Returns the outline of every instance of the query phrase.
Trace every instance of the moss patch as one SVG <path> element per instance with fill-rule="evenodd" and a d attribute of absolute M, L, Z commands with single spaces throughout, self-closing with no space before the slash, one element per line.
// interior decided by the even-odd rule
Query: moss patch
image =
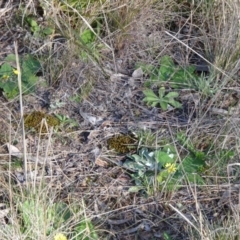
<path fill-rule="evenodd" d="M 132 150 L 136 150 L 136 146 L 132 146 L 135 144 L 136 144 L 137 139 L 132 137 L 133 136 L 127 135 L 117 135 L 107 140 L 107 144 L 109 149 L 114 149 L 117 153 L 124 154 L 131 152 Z"/>
<path fill-rule="evenodd" d="M 61 124 L 59 119 L 55 117 L 44 113 L 40 111 L 35 111 L 33 112 L 25 115 L 24 118 L 25 127 L 28 129 L 35 129 L 38 133 L 41 130 L 41 133 L 46 133 L 48 132 L 46 127 L 44 123 L 41 129 L 41 125 L 42 119 L 44 119 L 45 117 L 48 127 L 48 128 L 53 127 L 53 128 Z"/>

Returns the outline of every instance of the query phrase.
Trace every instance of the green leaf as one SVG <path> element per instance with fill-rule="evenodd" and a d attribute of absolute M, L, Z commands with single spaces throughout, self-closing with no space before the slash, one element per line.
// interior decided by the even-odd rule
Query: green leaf
<path fill-rule="evenodd" d="M 4 91 L 4 95 L 9 99 L 16 97 L 19 93 L 17 77 L 13 72 L 13 68 L 10 64 L 11 62 L 15 62 L 15 55 L 11 54 L 5 58 L 5 60 L 10 63 L 5 63 L 1 66 L 0 71 L 0 86 Z M 33 88 L 36 83 L 38 78 L 35 75 L 36 72 L 39 71 L 40 67 L 41 67 L 40 62 L 30 55 L 27 55 L 22 58 L 20 58 L 20 64 L 22 73 L 21 78 L 22 76 L 22 85 L 23 91 L 24 93 L 28 93 L 34 90 L 34 88 Z"/>
<path fill-rule="evenodd" d="M 146 148 L 141 148 L 139 151 L 139 155 L 141 156 L 148 157 L 153 154 L 151 153 L 153 152 L 148 152 L 150 151 Z"/>
<path fill-rule="evenodd" d="M 46 27 L 48 28 L 44 28 L 43 31 L 43 33 L 46 35 L 51 35 L 54 31 L 54 29 L 52 28 Z"/>
<path fill-rule="evenodd" d="M 173 99 L 170 99 L 168 102 L 169 104 L 176 108 L 182 108 L 182 104 Z"/>
<path fill-rule="evenodd" d="M 5 75 L 9 76 L 13 75 L 13 71 L 11 65 L 7 63 L 3 63 L 5 64 L 1 65 L 0 72 L 0 77 L 1 77 Z M 0 81 L 4 81 L 2 80 L 0 80 Z"/>
<path fill-rule="evenodd" d="M 139 192 L 139 191 L 144 189 L 144 187 L 142 186 L 132 186 L 127 190 L 132 193 L 136 193 Z"/>
<path fill-rule="evenodd" d="M 171 98 L 175 98 L 179 96 L 179 93 L 175 92 L 169 92 L 165 97 L 165 98 L 169 98 L 170 99 Z"/>
<path fill-rule="evenodd" d="M 86 29 L 86 31 L 85 29 L 81 35 L 81 40 L 86 44 L 93 43 L 95 40 L 95 36 L 93 32 L 89 29 Z"/>
<path fill-rule="evenodd" d="M 3 60 L 9 63 L 13 62 L 16 63 L 16 56 L 13 54 L 8 54 L 6 58 Z"/>
<path fill-rule="evenodd" d="M 18 84 L 12 81 L 8 81 L 5 85 L 4 83 L 3 91 L 4 89 L 4 93 L 6 97 L 6 98 L 11 99 L 12 99 L 17 96 L 19 92 L 18 88 Z"/>
<path fill-rule="evenodd" d="M 196 78 L 198 76 L 194 75 L 195 68 L 194 66 L 190 66 L 185 69 L 178 69 L 173 75 L 171 79 L 171 82 L 174 82 L 171 85 L 172 87 L 177 88 L 181 88 L 188 87 L 190 82 L 192 78 Z M 174 84 L 175 83 L 177 84 Z"/>
<path fill-rule="evenodd" d="M 162 110 L 166 111 L 168 108 L 168 103 L 163 101 L 161 101 L 160 104 Z"/>
<path fill-rule="evenodd" d="M 58 202 L 54 204 L 53 207 L 50 208 L 48 212 L 51 214 L 49 217 L 51 216 L 51 218 L 54 224 L 54 228 L 57 229 L 65 222 L 69 220 L 73 215 L 73 214 L 70 210 L 67 204 L 62 202 Z"/>
<path fill-rule="evenodd" d="M 33 20 L 35 19 L 29 18 L 27 19 L 29 20 L 27 20 L 30 26 L 33 27 L 37 27 L 38 25 L 37 21 Z"/>
<path fill-rule="evenodd" d="M 36 83 L 38 79 L 39 78 L 34 75 L 28 75 L 27 81 L 28 80 L 27 82 L 24 74 L 24 81 L 23 81 L 25 86 L 27 87 L 31 87 L 36 84 Z"/>
<path fill-rule="evenodd" d="M 174 66 L 175 68 L 173 60 L 168 56 L 166 55 L 167 56 L 163 56 L 160 61 L 160 65 L 159 74 L 158 73 L 159 80 L 164 81 L 170 80 L 169 79 L 174 72 Z"/>
<path fill-rule="evenodd" d="M 203 184 L 205 184 L 205 181 L 204 180 L 199 174 L 187 173 L 187 175 L 185 176 L 190 183 Z"/>
<path fill-rule="evenodd" d="M 170 154 L 166 152 L 159 150 L 157 151 L 155 151 L 156 160 L 163 166 L 164 166 L 168 163 L 174 163 L 176 161 L 175 157 L 172 158 Z"/>
<path fill-rule="evenodd" d="M 193 154 L 197 161 L 199 161 L 204 162 L 205 158 L 206 157 L 204 152 L 200 151 L 197 151 L 193 152 Z"/>
<path fill-rule="evenodd" d="M 159 100 L 159 98 L 155 97 L 148 96 L 144 98 L 143 101 L 146 102 L 150 102 L 148 103 L 153 102 L 158 102 Z"/>
<path fill-rule="evenodd" d="M 205 166 L 205 161 L 200 159 L 194 158 L 190 156 L 189 156 L 185 158 L 184 159 L 182 163 L 182 167 L 183 167 L 185 172 L 188 173 L 195 173 L 199 172 L 201 168 Z"/>
<path fill-rule="evenodd" d="M 146 97 L 159 99 L 155 93 L 150 89 L 146 89 L 148 90 L 144 90 L 143 92 Z"/>
<path fill-rule="evenodd" d="M 159 100 L 159 99 L 151 89 L 146 89 L 148 90 L 144 90 L 143 92 L 146 97 L 143 99 L 143 103 L 144 102 L 148 103 L 146 104 L 151 106 L 154 107 L 158 104 Z"/>
<path fill-rule="evenodd" d="M 168 233 L 164 232 L 163 235 L 163 239 L 166 240 L 172 240 L 172 239 Z"/>
<path fill-rule="evenodd" d="M 31 29 L 31 31 L 35 33 L 40 31 L 40 27 L 38 26 L 32 26 Z"/>
<path fill-rule="evenodd" d="M 141 67 L 142 71 L 143 69 L 144 74 L 150 74 L 150 75 L 154 73 L 154 71 L 156 71 L 155 67 L 153 65 L 149 64 L 140 63 L 136 63 L 136 67 L 135 65 L 136 69 L 137 69 Z"/>
<path fill-rule="evenodd" d="M 166 88 L 163 87 L 159 88 L 159 93 L 158 91 L 159 97 L 159 98 L 163 98 L 165 93 L 165 89 Z"/>
<path fill-rule="evenodd" d="M 194 73 L 196 69 L 196 67 L 194 66 L 189 66 L 186 68 L 186 72 L 187 72 L 189 76 L 195 77 L 198 75 L 194 74 Z"/>
<path fill-rule="evenodd" d="M 70 238 L 73 240 L 98 240 L 99 238 L 99 236 L 97 234 L 91 221 L 87 219 L 85 219 L 82 221 L 74 227 L 74 233 L 72 237 Z"/>
<path fill-rule="evenodd" d="M 145 166 L 139 161 L 138 162 L 130 161 L 126 160 L 123 165 L 123 167 L 124 167 L 133 171 L 145 170 Z"/>
<path fill-rule="evenodd" d="M 31 75 L 36 73 L 40 70 L 41 66 L 40 62 L 37 59 L 30 55 L 28 55 L 23 58 L 22 70 L 23 74 L 27 75 Z"/>
<path fill-rule="evenodd" d="M 183 145 L 183 147 L 185 147 L 190 151 L 193 153 L 195 150 L 195 149 L 193 145 L 188 138 L 185 133 L 181 132 L 177 133 L 177 141 L 178 139 L 179 143 Z"/>
<path fill-rule="evenodd" d="M 157 176 L 157 180 L 160 184 L 161 183 L 167 179 L 169 175 L 169 174 L 166 170 L 162 170 Z"/>
<path fill-rule="evenodd" d="M 158 103 L 159 102 L 154 102 L 150 103 L 147 103 L 147 105 L 150 105 L 152 107 L 156 107 Z"/>

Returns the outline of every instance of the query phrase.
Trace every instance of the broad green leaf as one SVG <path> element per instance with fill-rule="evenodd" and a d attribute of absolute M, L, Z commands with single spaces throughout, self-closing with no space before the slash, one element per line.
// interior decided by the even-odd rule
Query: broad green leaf
<path fill-rule="evenodd" d="M 190 183 L 203 184 L 205 184 L 204 179 L 198 174 L 189 173 L 185 176 Z"/>
<path fill-rule="evenodd" d="M 175 146 L 171 145 L 172 144 L 167 144 L 167 145 L 163 147 L 163 151 L 167 152 L 168 154 L 172 154 L 176 155 L 176 150 Z"/>
<path fill-rule="evenodd" d="M 124 167 L 133 171 L 138 171 L 144 169 L 145 169 L 145 167 L 140 161 L 136 162 L 134 161 L 130 161 L 126 160 L 123 165 L 123 167 Z"/>
<path fill-rule="evenodd" d="M 148 90 L 144 90 L 143 92 L 146 97 L 150 97 L 154 98 L 159 99 L 155 93 L 150 89 L 146 89 Z"/>
<path fill-rule="evenodd" d="M 0 86 L 4 91 L 4 95 L 9 99 L 16 97 L 19 93 L 17 77 L 13 72 L 14 68 L 9 64 L 14 61 L 15 63 L 15 55 L 11 54 L 12 55 L 8 55 L 5 59 L 5 60 L 10 63 L 4 63 L 0 68 Z M 20 59 L 21 72 L 22 72 L 21 76 L 22 82 L 22 89 L 24 93 L 28 93 L 34 90 L 34 88 L 33 88 L 36 83 L 38 78 L 34 75 L 39 70 L 41 66 L 38 60 L 36 60 L 33 56 L 29 55 L 27 55 Z"/>
<path fill-rule="evenodd" d="M 0 77 L 4 76 L 5 75 L 9 76 L 13 75 L 13 71 L 11 65 L 7 63 L 3 63 L 5 64 L 1 65 L 0 70 Z M 0 79 L 0 81 L 5 81 L 1 79 Z"/>
<path fill-rule="evenodd" d="M 31 27 L 31 31 L 35 33 L 40 31 L 40 27 L 37 25 L 38 26 L 33 26 Z"/>
<path fill-rule="evenodd" d="M 134 154 L 127 157 L 129 157 L 129 158 L 135 161 L 137 161 L 141 159 L 141 155 L 140 157 L 138 154 Z"/>
<path fill-rule="evenodd" d="M 99 238 L 97 234 L 91 221 L 87 219 L 86 219 L 84 220 L 83 220 L 78 224 L 74 227 L 74 232 L 75 234 L 70 238 L 73 240 L 98 240 Z"/>
<path fill-rule="evenodd" d="M 54 29 L 52 28 L 46 27 L 48 28 L 44 28 L 43 31 L 43 33 L 46 35 L 51 35 L 54 31 Z"/>
<path fill-rule="evenodd" d="M 31 75 L 36 73 L 40 70 L 41 66 L 40 62 L 37 59 L 30 55 L 28 55 L 23 58 L 22 69 L 23 75 Z"/>
<path fill-rule="evenodd" d="M 162 88 L 159 88 L 159 93 L 158 91 L 159 97 L 160 99 L 164 97 L 165 92 L 165 88 L 164 87 L 160 87 Z"/>
<path fill-rule="evenodd" d="M 140 156 L 148 158 L 148 157 L 152 157 L 154 155 L 150 152 L 149 152 L 147 148 L 142 148 L 139 150 L 139 154 Z"/>
<path fill-rule="evenodd" d="M 34 75 L 28 75 L 28 76 L 25 74 L 23 74 L 22 80 L 24 85 L 27 87 L 31 87 L 36 84 L 36 83 L 38 79 L 39 78 Z"/>
<path fill-rule="evenodd" d="M 205 157 L 205 153 L 201 151 L 195 151 L 193 154 L 196 160 L 197 161 L 201 161 L 202 162 L 203 161 L 204 162 Z"/>
<path fill-rule="evenodd" d="M 182 108 L 182 104 L 181 104 L 178 102 L 174 101 L 173 103 L 170 103 L 172 106 L 179 109 Z"/>
<path fill-rule="evenodd" d="M 16 56 L 14 54 L 11 54 L 7 55 L 7 56 L 4 60 L 4 61 L 12 63 L 11 62 L 17 63 L 16 62 Z"/>
<path fill-rule="evenodd" d="M 157 181 L 160 183 L 164 181 L 168 178 L 169 174 L 166 170 L 162 170 L 157 176 Z"/>
<path fill-rule="evenodd" d="M 81 39 L 85 44 L 92 43 L 95 41 L 95 36 L 93 32 L 89 29 L 86 29 L 86 31 L 85 29 L 81 35 Z"/>
<path fill-rule="evenodd" d="M 171 98 L 175 98 L 179 96 L 179 93 L 175 92 L 169 92 L 165 97 L 165 98 L 169 98 L 170 99 Z"/>
<path fill-rule="evenodd" d="M 174 82 L 171 85 L 172 87 L 177 88 L 183 88 L 188 86 L 190 81 L 192 78 L 196 78 L 198 76 L 194 76 L 195 67 L 193 66 L 189 66 L 188 68 L 184 69 L 178 69 L 173 75 L 171 79 L 171 82 Z M 177 84 L 174 84 L 175 83 Z"/>
<path fill-rule="evenodd" d="M 176 108 L 182 108 L 182 104 L 178 102 L 173 99 L 170 99 L 168 102 L 169 104 Z"/>
<path fill-rule="evenodd" d="M 157 102 L 154 102 L 146 104 L 149 105 L 152 107 L 157 107 L 155 106 L 159 103 Z"/>
<path fill-rule="evenodd" d="M 146 96 L 143 100 L 145 102 L 158 102 L 159 100 L 159 98 L 157 97 Z"/>
<path fill-rule="evenodd" d="M 73 215 L 73 214 L 70 210 L 66 203 L 61 202 L 57 202 L 49 209 L 48 213 L 51 214 L 49 217 L 54 224 L 54 228 L 57 229 L 61 226 L 61 224 L 69 220 Z"/>
<path fill-rule="evenodd" d="M 18 88 L 18 84 L 12 81 L 8 81 L 6 84 L 5 83 L 3 88 L 5 96 L 9 99 L 12 99 L 17 96 L 19 92 Z"/>
<path fill-rule="evenodd" d="M 144 187 L 142 186 L 132 186 L 127 190 L 130 192 L 135 193 L 139 192 L 139 191 L 144 189 Z"/>
<path fill-rule="evenodd" d="M 168 103 L 164 101 L 162 101 L 161 100 L 160 105 L 162 109 L 162 110 L 166 111 L 168 108 Z"/>
<path fill-rule="evenodd" d="M 169 56 L 165 55 L 167 56 L 163 56 L 160 61 L 160 67 L 158 77 L 159 75 L 159 80 L 164 81 L 170 80 L 169 79 L 174 72 L 174 63 L 172 59 Z"/>
<path fill-rule="evenodd" d="M 36 22 L 33 18 L 29 17 L 28 19 L 27 17 L 27 21 L 31 27 L 37 27 L 38 25 L 37 20 Z"/>
<path fill-rule="evenodd" d="M 14 88 L 16 89 L 12 89 L 11 92 L 4 92 L 4 96 L 8 99 L 12 99 L 17 96 L 18 96 L 19 93 L 18 89 Z"/>
<path fill-rule="evenodd" d="M 164 166 L 168 163 L 173 163 L 177 160 L 176 159 L 169 156 L 171 155 L 167 153 L 159 150 L 160 151 L 156 151 L 155 153 L 156 159 L 162 166 Z"/>
<path fill-rule="evenodd" d="M 182 167 L 183 167 L 185 172 L 190 173 L 196 173 L 200 171 L 201 167 L 204 167 L 205 165 L 205 164 L 204 160 L 202 160 L 189 156 L 184 159 L 182 163 Z"/>

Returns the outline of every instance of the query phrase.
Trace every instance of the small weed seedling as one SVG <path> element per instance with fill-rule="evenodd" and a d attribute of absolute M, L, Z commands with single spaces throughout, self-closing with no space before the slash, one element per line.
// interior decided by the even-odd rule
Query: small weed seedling
<path fill-rule="evenodd" d="M 84 50 L 80 53 L 82 54 L 80 55 L 83 60 L 85 60 L 88 58 L 86 54 L 90 52 L 97 60 L 99 58 L 99 54 L 97 50 L 94 46 L 94 43 L 96 39 L 96 37 L 93 32 L 89 29 L 87 29 L 83 31 L 83 32 L 80 36 L 79 40 L 80 44 L 84 46 Z"/>
<path fill-rule="evenodd" d="M 159 103 L 163 111 L 168 109 L 168 105 L 170 105 L 176 108 L 181 108 L 182 106 L 179 102 L 174 99 L 180 95 L 176 92 L 170 92 L 166 94 L 165 93 L 165 88 L 163 87 L 162 86 L 159 90 L 158 95 L 160 96 L 158 96 L 150 89 L 144 90 L 143 92 L 145 96 L 146 97 L 142 100 L 145 102 L 147 102 L 147 105 L 154 107 Z"/>
<path fill-rule="evenodd" d="M 98 60 L 99 58 L 99 49 L 103 46 L 100 44 L 96 44 L 97 37 L 98 35 L 99 36 L 101 31 L 102 25 L 97 18 L 96 21 L 92 24 L 91 25 L 92 28 L 97 35 L 97 36 L 95 35 L 91 29 L 85 29 L 80 35 L 78 34 L 75 36 L 80 47 L 81 45 L 82 50 L 80 54 L 80 56 L 83 60 L 87 60 L 88 59 L 88 55 L 92 56 L 94 59 Z"/>
<path fill-rule="evenodd" d="M 75 127 L 78 127 L 79 125 L 77 121 L 68 117 L 65 115 L 55 114 L 55 115 L 58 119 L 60 122 L 60 127 L 65 129 L 68 128 L 66 129 L 71 129 Z"/>
<path fill-rule="evenodd" d="M 43 27 L 38 24 L 36 18 L 33 17 L 35 16 L 30 15 L 25 18 L 27 19 L 25 19 L 30 28 L 31 32 L 35 35 L 33 36 L 41 37 L 41 36 L 43 37 L 49 35 L 51 35 L 54 31 L 54 29 L 50 27 L 46 26 L 48 27 Z"/>
<path fill-rule="evenodd" d="M 4 59 L 4 63 L 1 65 L 0 70 L 0 88 L 3 89 L 4 94 L 7 99 L 12 99 L 18 95 L 19 93 L 17 76 L 18 74 L 17 70 L 13 67 L 11 66 L 15 64 L 16 59 L 14 54 L 10 54 Z M 40 63 L 34 57 L 30 55 L 26 55 L 20 59 L 21 75 L 22 85 L 23 91 L 26 95 L 27 94 L 33 91 L 38 78 L 35 74 L 38 72 L 41 67 Z"/>
<path fill-rule="evenodd" d="M 202 151 L 198 150 L 193 143 L 191 143 L 185 133 L 180 132 L 177 134 L 177 138 L 178 142 L 190 153 L 185 159 L 187 165 L 191 163 L 199 166 L 198 170 L 202 171 L 204 170 L 206 174 L 210 171 L 211 166 L 214 166 L 214 172 L 219 171 L 218 165 L 221 165 L 220 169 L 223 167 L 221 166 L 225 164 L 233 157 L 235 156 L 234 151 L 227 149 L 221 149 L 216 152 L 217 151 L 209 151 L 212 147 L 211 142 L 207 143 L 206 150 Z M 201 165 L 201 164 L 208 159 L 208 166 Z"/>
<path fill-rule="evenodd" d="M 171 88 L 179 89 L 191 86 L 191 83 L 192 79 L 196 79 L 198 76 L 194 73 L 195 69 L 195 67 L 193 66 L 189 66 L 185 68 L 179 67 L 181 66 L 176 66 L 173 61 L 170 57 L 166 55 L 161 58 L 159 62 L 160 67 L 159 68 L 155 67 L 152 65 L 142 65 L 140 64 L 144 72 L 149 75 L 149 81 L 146 82 L 146 85 L 152 85 L 152 83 L 159 83 L 161 84 L 169 82 Z"/>

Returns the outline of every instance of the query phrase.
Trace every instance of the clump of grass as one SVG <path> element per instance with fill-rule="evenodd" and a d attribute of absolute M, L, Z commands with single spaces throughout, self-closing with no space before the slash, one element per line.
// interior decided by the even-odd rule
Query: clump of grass
<path fill-rule="evenodd" d="M 5 211 L 0 211 L 6 215 L 5 217 L 9 221 L 2 221 L 0 231 L 0 239 L 43 239 L 50 240 L 54 239 L 58 240 L 79 239 L 92 239 L 96 240 L 98 237 L 94 227 L 90 219 L 86 215 L 86 210 L 83 200 L 80 204 L 76 202 L 65 202 L 57 198 L 58 193 L 46 184 L 42 178 L 40 183 L 34 184 L 34 182 L 28 182 L 25 186 L 21 185 L 16 188 L 13 183 L 5 189 L 5 193 L 9 192 L 9 202 L 4 203 Z M 6 187 L 7 183 L 0 182 L 2 186 Z M 3 206 L 2 201 L 0 206 Z"/>

